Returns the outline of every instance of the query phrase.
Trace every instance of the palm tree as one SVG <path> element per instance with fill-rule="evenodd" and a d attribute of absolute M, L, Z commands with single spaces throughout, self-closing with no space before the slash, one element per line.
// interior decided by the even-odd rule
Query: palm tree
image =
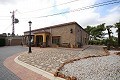
<path fill-rule="evenodd" d="M 118 45 L 120 48 L 120 20 L 119 22 L 114 24 L 117 29 L 118 27 Z"/>

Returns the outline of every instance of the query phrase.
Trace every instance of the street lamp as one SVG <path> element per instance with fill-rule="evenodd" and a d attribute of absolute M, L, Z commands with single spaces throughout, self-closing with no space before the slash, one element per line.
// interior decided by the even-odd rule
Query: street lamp
<path fill-rule="evenodd" d="M 31 26 L 32 22 L 31 21 L 27 22 L 29 23 L 29 30 L 30 28 L 29 35 L 29 52 L 27 53 L 32 53 L 31 48 Z"/>

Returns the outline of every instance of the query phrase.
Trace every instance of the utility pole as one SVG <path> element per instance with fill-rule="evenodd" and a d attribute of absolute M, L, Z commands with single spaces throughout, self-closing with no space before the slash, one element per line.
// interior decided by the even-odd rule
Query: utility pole
<path fill-rule="evenodd" d="M 12 36 L 15 36 L 14 30 L 14 26 L 15 18 L 15 11 L 13 10 L 14 11 L 9 13 L 12 13 L 12 17 L 11 15 L 12 21 Z"/>
<path fill-rule="evenodd" d="M 9 13 L 12 13 L 12 17 L 11 15 L 12 21 L 12 36 L 15 36 L 15 25 L 14 27 L 15 23 L 18 23 L 20 21 L 16 18 L 15 17 L 15 11 L 14 10 L 11 12 Z M 16 11 L 17 11 L 17 10 L 16 9 Z"/>

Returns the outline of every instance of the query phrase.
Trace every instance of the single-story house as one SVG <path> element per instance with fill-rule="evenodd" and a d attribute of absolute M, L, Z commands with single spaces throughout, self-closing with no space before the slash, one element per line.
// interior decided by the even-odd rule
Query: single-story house
<path fill-rule="evenodd" d="M 78 23 L 74 22 L 70 22 L 68 23 L 60 24 L 56 25 L 43 28 L 37 29 L 31 31 L 31 41 L 33 46 L 38 46 L 47 47 L 51 47 L 57 45 L 64 47 L 81 47 L 82 45 L 86 45 L 88 44 L 89 36 L 89 35 Z M 29 31 L 25 31 L 27 32 L 24 32 L 24 44 L 28 45 L 29 37 Z"/>

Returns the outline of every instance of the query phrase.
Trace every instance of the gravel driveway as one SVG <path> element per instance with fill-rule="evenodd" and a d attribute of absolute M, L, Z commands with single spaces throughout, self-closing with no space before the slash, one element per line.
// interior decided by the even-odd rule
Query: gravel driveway
<path fill-rule="evenodd" d="M 91 46 L 89 47 L 83 51 L 82 50 L 78 48 L 79 49 L 69 48 L 37 48 L 32 50 L 32 53 L 28 54 L 28 52 L 23 52 L 23 54 L 19 56 L 19 58 L 18 59 L 24 62 L 39 68 L 48 72 L 52 73 L 56 72 L 56 71 L 60 66 L 61 64 L 68 60 L 69 60 L 80 57 L 84 57 L 90 55 L 94 55 L 96 56 L 106 54 L 103 49 L 102 47 L 96 46 Z"/>
<path fill-rule="evenodd" d="M 77 80 L 120 80 L 120 56 L 113 54 L 112 55 L 100 57 L 96 57 L 92 58 L 84 59 L 78 61 L 74 61 L 73 63 L 66 64 L 62 69 L 60 72 L 61 72 L 67 76 L 73 76 L 77 78 Z"/>

